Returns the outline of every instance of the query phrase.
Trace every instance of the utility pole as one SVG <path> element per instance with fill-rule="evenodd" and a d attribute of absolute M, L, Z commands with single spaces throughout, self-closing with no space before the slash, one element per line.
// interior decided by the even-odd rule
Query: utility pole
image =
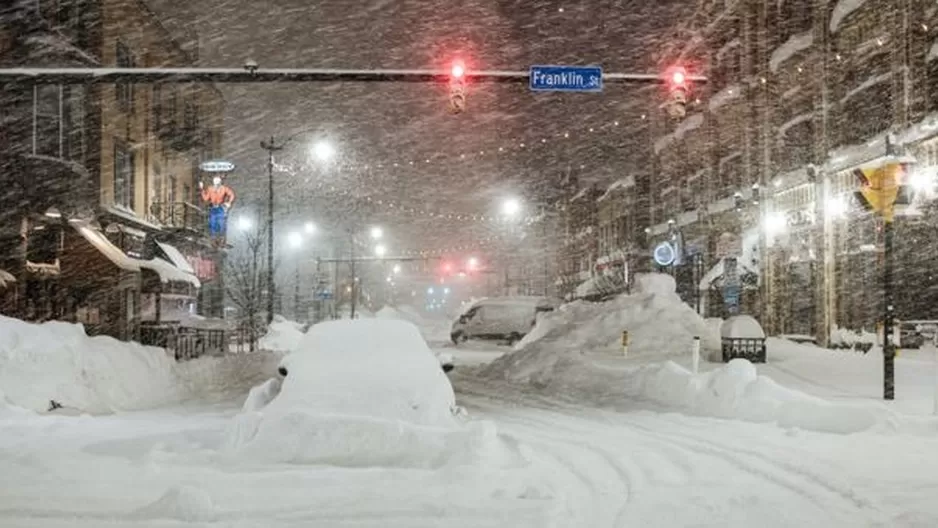
<path fill-rule="evenodd" d="M 273 169 L 274 161 L 274 153 L 283 149 L 283 144 L 276 144 L 273 136 L 271 136 L 268 141 L 261 141 L 261 147 L 268 151 L 268 186 L 267 231 L 267 289 L 268 293 L 267 306 L 267 324 L 268 326 L 273 322 L 274 302 L 274 199 Z"/>

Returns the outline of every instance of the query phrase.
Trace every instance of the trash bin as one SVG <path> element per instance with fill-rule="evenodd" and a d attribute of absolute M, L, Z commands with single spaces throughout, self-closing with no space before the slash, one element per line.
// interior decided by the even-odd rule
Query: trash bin
<path fill-rule="evenodd" d="M 765 334 L 761 326 L 753 317 L 746 315 L 732 316 L 721 325 L 721 346 L 723 363 L 738 358 L 742 358 L 754 363 L 766 363 L 766 355 Z"/>

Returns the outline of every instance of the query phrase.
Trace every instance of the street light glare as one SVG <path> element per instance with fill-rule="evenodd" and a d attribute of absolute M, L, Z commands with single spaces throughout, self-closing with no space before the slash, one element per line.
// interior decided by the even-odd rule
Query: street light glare
<path fill-rule="evenodd" d="M 502 211 L 504 215 L 511 216 L 515 216 L 520 212 L 521 208 L 521 204 L 517 199 L 513 198 L 509 198 L 504 201 L 502 205 Z"/>
<path fill-rule="evenodd" d="M 393 267 L 393 272 L 394 274 L 398 274 L 401 272 L 401 268 L 400 264 L 395 264 Z"/>
<path fill-rule="evenodd" d="M 312 222 L 306 222 L 304 226 L 305 232 L 308 234 L 314 234 L 316 231 L 316 225 Z"/>
<path fill-rule="evenodd" d="M 383 244 L 378 244 L 374 249 L 375 255 L 378 257 L 382 257 L 386 255 L 387 249 Z"/>
<path fill-rule="evenodd" d="M 288 240 L 290 247 L 295 249 L 300 247 L 302 244 L 302 235 L 297 232 L 293 232 L 289 234 Z"/>
<path fill-rule="evenodd" d="M 335 155 L 335 147 L 329 141 L 321 140 L 314 145 L 313 150 L 314 155 L 321 161 L 330 161 Z"/>
<path fill-rule="evenodd" d="M 375 226 L 376 227 L 372 227 L 370 231 L 370 235 L 373 239 L 378 240 L 382 238 L 383 236 L 383 231 L 381 227 Z"/>
<path fill-rule="evenodd" d="M 253 223 L 250 218 L 245 216 L 238 217 L 237 225 L 238 229 L 242 231 L 246 231 L 252 228 Z"/>

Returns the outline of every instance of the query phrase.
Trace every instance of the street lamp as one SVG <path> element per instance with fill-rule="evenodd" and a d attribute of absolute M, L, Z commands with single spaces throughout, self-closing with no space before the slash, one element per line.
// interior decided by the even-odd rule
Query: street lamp
<path fill-rule="evenodd" d="M 401 268 L 400 264 L 395 264 L 393 267 L 393 272 L 394 274 L 398 274 L 400 273 L 402 268 Z"/>
<path fill-rule="evenodd" d="M 383 236 L 383 230 L 380 226 L 375 226 L 370 229 L 370 235 L 372 239 L 376 240 L 380 240 Z"/>
<path fill-rule="evenodd" d="M 374 249 L 374 252 L 377 257 L 381 258 L 385 256 L 387 252 L 387 248 L 382 244 L 377 244 Z"/>
<path fill-rule="evenodd" d="M 507 198 L 502 204 L 502 212 L 505 216 L 512 217 L 516 217 L 521 210 L 521 204 L 519 200 L 515 198 Z"/>
<path fill-rule="evenodd" d="M 329 142 L 325 140 L 321 140 L 313 145 L 313 153 L 318 160 L 324 162 L 332 160 L 336 153 L 335 147 Z"/>
<path fill-rule="evenodd" d="M 253 226 L 253 222 L 250 217 L 244 216 L 240 216 L 237 221 L 237 228 L 242 232 L 250 230 Z"/>
<path fill-rule="evenodd" d="M 301 247 L 303 240 L 302 235 L 298 232 L 291 232 L 288 237 L 288 243 L 292 249 L 297 249 Z"/>
<path fill-rule="evenodd" d="M 315 233 L 316 231 L 316 225 L 312 222 L 306 222 L 304 226 L 304 229 L 307 234 L 311 235 Z"/>

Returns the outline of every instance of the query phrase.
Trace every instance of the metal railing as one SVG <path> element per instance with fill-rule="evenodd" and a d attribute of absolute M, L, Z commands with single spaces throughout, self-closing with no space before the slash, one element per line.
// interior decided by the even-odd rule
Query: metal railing
<path fill-rule="evenodd" d="M 206 355 L 222 355 L 228 352 L 228 339 L 224 330 L 212 329 L 200 329 L 181 326 L 177 323 L 143 323 L 140 328 L 140 340 L 141 344 L 163 348 L 172 352 L 176 361 L 183 361 L 200 357 Z"/>
<path fill-rule="evenodd" d="M 172 228 L 187 229 L 195 232 L 202 233 L 207 232 L 207 216 L 205 211 L 198 206 L 187 202 L 153 202 L 150 207 L 150 215 L 158 221 L 161 225 Z"/>

